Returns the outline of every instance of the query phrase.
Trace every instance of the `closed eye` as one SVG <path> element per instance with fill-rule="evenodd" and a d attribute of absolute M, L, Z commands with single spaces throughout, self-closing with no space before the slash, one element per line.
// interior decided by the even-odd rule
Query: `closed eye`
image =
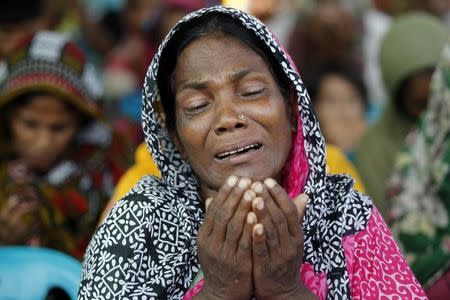
<path fill-rule="evenodd" d="M 245 91 L 246 92 L 242 93 L 242 96 L 249 98 L 252 98 L 257 97 L 264 94 L 266 90 L 266 88 L 260 88 L 260 89 Z"/>
<path fill-rule="evenodd" d="M 204 103 L 197 105 L 186 108 L 185 111 L 187 115 L 194 115 L 202 112 L 206 109 L 209 104 L 207 101 L 206 103 Z"/>

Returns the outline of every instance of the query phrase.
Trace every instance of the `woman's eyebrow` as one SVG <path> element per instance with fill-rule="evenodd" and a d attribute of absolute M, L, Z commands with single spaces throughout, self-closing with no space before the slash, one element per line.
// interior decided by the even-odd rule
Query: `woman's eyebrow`
<path fill-rule="evenodd" d="M 177 89 L 177 91 L 180 91 L 186 89 L 197 89 L 197 90 L 206 88 L 209 85 L 210 81 L 206 80 L 204 81 L 197 81 L 185 82 L 180 85 Z M 250 69 L 245 69 L 238 71 L 227 76 L 227 78 L 230 82 L 234 82 L 239 80 L 243 78 L 248 75 L 248 74 L 254 72 Z"/>
<path fill-rule="evenodd" d="M 229 76 L 229 80 L 233 82 L 241 79 L 248 75 L 248 74 L 252 72 L 252 70 L 250 69 L 243 69 Z"/>
<path fill-rule="evenodd" d="M 197 82 L 193 81 L 195 82 L 186 82 L 181 84 L 177 89 L 177 91 L 180 91 L 186 89 L 196 89 L 198 90 L 206 88 L 208 85 L 208 81 L 201 81 Z"/>

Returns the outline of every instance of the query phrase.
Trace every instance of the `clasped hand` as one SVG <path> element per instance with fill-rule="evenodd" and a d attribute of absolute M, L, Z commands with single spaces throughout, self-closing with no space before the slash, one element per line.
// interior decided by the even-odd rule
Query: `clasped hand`
<path fill-rule="evenodd" d="M 281 186 L 274 180 L 269 178 L 262 182 L 252 182 L 248 179 L 231 176 L 221 188 L 214 199 L 210 198 L 206 200 L 206 213 L 204 222 L 199 231 L 197 238 L 199 259 L 205 278 L 205 285 L 198 297 L 200 299 L 249 299 L 254 295 L 258 299 L 293 299 L 306 291 L 300 280 L 300 270 L 303 254 L 303 233 L 301 223 L 307 200 L 307 196 L 302 194 L 292 200 Z"/>

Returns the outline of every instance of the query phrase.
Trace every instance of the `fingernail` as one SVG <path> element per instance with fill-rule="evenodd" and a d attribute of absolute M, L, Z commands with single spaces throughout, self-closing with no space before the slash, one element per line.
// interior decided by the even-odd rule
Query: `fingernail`
<path fill-rule="evenodd" d="M 249 190 L 247 190 L 244 195 L 244 199 L 245 201 L 250 202 L 255 196 L 253 191 Z"/>
<path fill-rule="evenodd" d="M 264 182 L 267 187 L 271 189 L 272 188 L 276 185 L 276 181 L 275 180 L 271 178 L 267 178 Z"/>
<path fill-rule="evenodd" d="M 256 220 L 256 217 L 253 212 L 249 212 L 247 216 L 247 221 L 249 224 L 253 224 Z"/>
<path fill-rule="evenodd" d="M 256 192 L 257 193 L 261 193 L 263 190 L 263 185 L 259 182 L 255 182 L 252 186 L 252 190 Z"/>
<path fill-rule="evenodd" d="M 239 179 L 235 176 L 231 176 L 227 179 L 227 183 L 230 187 L 234 187 L 238 180 Z"/>
<path fill-rule="evenodd" d="M 262 210 L 264 209 L 264 202 L 262 198 L 258 198 L 256 205 L 255 205 L 257 209 L 261 211 Z"/>
<path fill-rule="evenodd" d="M 258 235 L 262 235 L 263 233 L 263 228 L 262 224 L 259 224 L 255 225 L 255 230 Z"/>
<path fill-rule="evenodd" d="M 250 180 L 246 178 L 242 178 L 239 180 L 239 184 L 238 184 L 240 188 L 245 189 L 243 188 L 247 188 L 250 183 Z"/>
<path fill-rule="evenodd" d="M 214 198 L 207 198 L 205 202 L 205 207 L 207 210 L 209 206 L 213 199 Z"/>

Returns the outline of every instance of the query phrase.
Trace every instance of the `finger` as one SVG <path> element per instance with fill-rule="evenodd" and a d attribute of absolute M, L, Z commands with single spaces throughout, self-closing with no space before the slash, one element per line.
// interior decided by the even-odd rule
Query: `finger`
<path fill-rule="evenodd" d="M 222 205 L 214 207 L 214 215 L 213 230 L 211 235 L 213 242 L 223 244 L 225 240 L 228 224 L 234 215 L 238 205 L 240 203 L 244 193 L 250 185 L 251 181 L 247 178 L 241 178 L 237 184 L 233 188 L 226 199 L 226 201 L 223 201 Z M 213 201 L 210 206 L 210 210 L 212 211 L 215 201 Z"/>
<path fill-rule="evenodd" d="M 12 215 L 10 215 L 10 221 L 8 222 L 12 227 L 21 226 L 23 219 L 24 215 L 31 213 L 37 210 L 37 204 L 35 203 L 20 203 L 16 208 L 16 209 Z"/>
<path fill-rule="evenodd" d="M 208 197 L 205 201 L 205 211 L 208 211 L 208 208 L 211 203 L 213 200 L 213 199 L 211 196 L 209 199 Z"/>
<path fill-rule="evenodd" d="M 267 246 L 265 241 L 266 237 L 264 227 L 262 223 L 258 223 L 253 227 L 252 234 L 252 252 L 254 267 L 254 269 L 261 269 L 268 264 L 269 260 L 269 254 Z"/>
<path fill-rule="evenodd" d="M 281 249 L 280 248 L 279 239 L 276 228 L 273 223 L 270 215 L 265 204 L 271 201 L 267 199 L 267 201 L 260 197 L 256 197 L 253 202 L 252 205 L 253 212 L 257 215 L 258 222 L 264 226 L 265 238 L 268 247 L 269 255 L 274 256 L 278 255 Z"/>
<path fill-rule="evenodd" d="M 298 214 L 298 210 L 294 202 L 290 198 L 286 191 L 272 178 L 268 178 L 264 181 L 264 185 L 268 192 L 274 200 L 276 204 L 280 209 L 285 217 L 284 222 L 286 223 L 282 224 L 280 219 L 280 226 L 283 226 L 284 231 L 284 225 L 292 236 L 297 236 L 300 224 Z"/>
<path fill-rule="evenodd" d="M 253 190 L 245 190 L 243 195 L 233 216 L 227 224 L 227 228 L 225 241 L 226 247 L 235 254 L 239 246 L 239 241 L 243 233 L 244 228 L 248 214 L 251 210 L 252 202 L 256 195 Z"/>
<path fill-rule="evenodd" d="M 293 201 L 296 207 L 297 211 L 298 218 L 301 222 L 302 221 L 305 213 L 307 203 L 309 199 L 308 195 L 301 193 L 303 194 L 299 194 Z"/>
<path fill-rule="evenodd" d="M 213 209 L 217 208 L 215 207 L 220 207 L 225 201 L 233 189 L 238 183 L 240 179 L 236 176 L 230 176 L 222 186 L 216 194 L 214 203 L 210 203 L 213 205 L 208 208 Z"/>
<path fill-rule="evenodd" d="M 266 222 L 260 221 L 265 225 L 266 235 L 269 237 L 267 238 L 269 245 L 269 254 L 280 255 L 283 253 L 283 250 L 290 246 L 290 242 L 291 234 L 288 228 L 287 217 L 282 209 L 280 209 L 264 183 L 259 185 L 254 185 L 254 188 L 259 191 L 262 191 L 258 194 L 265 199 L 266 209 L 271 220 L 271 224 L 266 226 Z M 276 242 L 270 240 L 269 235 L 269 228 L 267 226 L 272 226 L 277 234 L 277 238 Z M 291 205 L 295 215 L 296 213 L 295 206 L 286 194 L 287 199 L 283 200 Z"/>
<path fill-rule="evenodd" d="M 257 223 L 257 219 L 255 214 L 253 212 L 249 212 L 247 215 L 243 233 L 240 239 L 237 252 L 237 257 L 238 261 L 242 261 L 246 259 L 251 259 L 252 253 L 252 234 L 254 225 Z"/>
<path fill-rule="evenodd" d="M 5 204 L 5 205 L 2 210 L 2 215 L 9 216 L 15 209 L 20 202 L 19 197 L 16 195 L 11 195 L 13 196 L 9 197 Z"/>
<path fill-rule="evenodd" d="M 214 221 L 215 211 L 217 207 L 222 205 L 225 200 L 238 181 L 238 178 L 235 176 L 230 176 L 223 185 L 218 192 L 215 198 L 215 201 L 209 201 L 207 210 L 206 208 L 207 204 L 205 200 L 205 210 L 206 212 L 203 224 L 200 231 L 199 230 L 199 235 L 204 235 L 205 238 L 210 235 L 211 235 Z"/>

